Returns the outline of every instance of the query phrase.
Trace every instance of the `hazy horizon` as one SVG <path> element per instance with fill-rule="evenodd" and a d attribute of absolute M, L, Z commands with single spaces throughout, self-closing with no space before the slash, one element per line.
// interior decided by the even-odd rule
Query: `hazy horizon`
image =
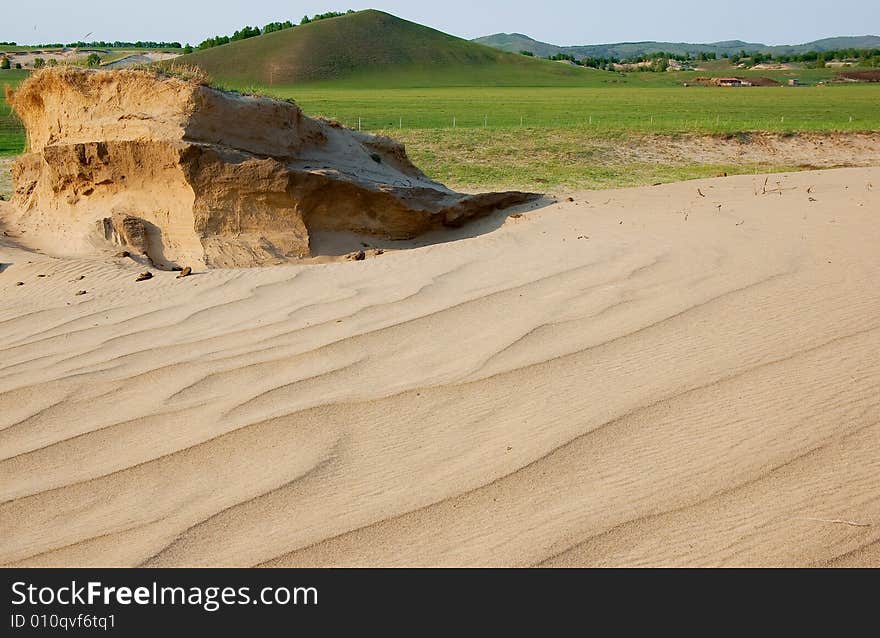
<path fill-rule="evenodd" d="M 657 41 L 704 43 L 737 40 L 770 45 L 803 43 L 829 37 L 880 34 L 880 3 L 856 0 L 849 4 L 846 16 L 828 11 L 825 4 L 814 0 L 797 1 L 783 0 L 772 5 L 759 0 L 743 0 L 736 4 L 710 7 L 695 0 L 682 0 L 672 5 L 640 0 L 608 6 L 600 3 L 553 0 L 541 4 L 539 12 L 532 3 L 489 0 L 480 4 L 452 0 L 439 4 L 415 3 L 399 0 L 370 2 L 366 5 L 314 1 L 287 3 L 276 0 L 262 0 L 243 5 L 225 0 L 185 4 L 163 0 L 129 5 L 120 11 L 117 3 L 95 2 L 71 8 L 71 3 L 48 0 L 38 5 L 13 4 L 5 10 L 0 41 L 14 41 L 23 44 L 101 40 L 138 40 L 171 41 L 196 44 L 209 36 L 229 34 L 245 25 L 261 26 L 274 21 L 299 21 L 303 16 L 330 11 L 377 9 L 468 39 L 499 33 L 521 33 L 541 41 L 565 46 L 622 42 Z"/>

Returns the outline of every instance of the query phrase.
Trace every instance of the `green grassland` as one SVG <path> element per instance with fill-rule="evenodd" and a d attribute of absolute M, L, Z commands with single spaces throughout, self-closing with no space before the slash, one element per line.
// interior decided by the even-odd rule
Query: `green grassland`
<path fill-rule="evenodd" d="M 283 82 L 276 76 L 273 81 L 256 82 L 250 77 L 238 81 L 222 71 L 217 75 L 212 75 L 220 85 L 232 88 L 240 88 L 254 85 L 326 89 L 385 89 L 459 87 L 516 87 L 597 88 L 675 88 L 704 77 L 733 76 L 746 79 L 769 78 L 785 86 L 790 79 L 796 79 L 807 87 L 831 81 L 837 73 L 833 68 L 810 69 L 757 70 L 733 68 L 728 64 L 715 64 L 705 70 L 669 72 L 609 72 L 520 56 L 524 60 L 539 64 L 540 73 L 536 73 L 535 67 L 514 65 L 475 66 L 465 69 L 454 65 L 430 69 L 420 66 L 409 66 L 375 72 L 360 70 L 355 74 L 328 80 L 317 79 L 300 82 Z M 187 56 L 180 61 L 198 61 Z"/>
<path fill-rule="evenodd" d="M 648 161 L 631 152 L 647 145 L 662 144 L 668 136 L 624 134 L 614 137 L 592 135 L 588 130 L 570 128 L 525 128 L 501 130 L 481 129 L 386 131 L 406 144 L 409 157 L 432 177 L 455 188 L 468 190 L 493 189 L 517 189 L 538 192 L 552 192 L 556 189 L 596 189 L 646 185 L 716 176 L 722 173 L 730 175 L 801 170 L 805 167 L 780 163 L 720 163 L 692 160 L 682 163 Z"/>
<path fill-rule="evenodd" d="M 785 134 L 880 131 L 880 85 L 834 85 L 810 87 L 742 88 L 738 89 L 618 85 L 593 88 L 528 87 L 401 89 L 264 88 L 265 92 L 295 100 L 308 114 L 332 118 L 350 127 L 394 137 L 406 143 L 411 158 L 431 176 L 459 188 L 516 188 L 539 190 L 556 187 L 593 188 L 638 185 L 730 174 L 795 170 L 802 167 L 767 162 L 760 164 L 712 164 L 696 158 L 690 163 L 676 165 L 642 161 L 614 150 L 657 144 L 666 139 L 696 135 L 748 137 L 749 131 Z"/>
<path fill-rule="evenodd" d="M 5 99 L 4 85 L 14 89 L 29 73 L 22 70 L 0 70 L 0 157 L 19 154 L 23 151 L 25 144 L 24 134 L 20 123 L 14 115 Z"/>
<path fill-rule="evenodd" d="M 531 128 L 571 128 L 589 131 L 594 135 L 625 133 L 735 133 L 747 131 L 855 131 L 880 130 L 880 85 L 846 85 L 807 87 L 742 88 L 668 87 L 647 88 L 621 85 L 597 88 L 509 87 L 471 87 L 416 89 L 348 89 L 305 87 L 296 88 L 262 87 L 261 92 L 295 100 L 307 113 L 335 119 L 350 127 L 366 130 L 479 128 L 507 129 L 525 126 Z"/>

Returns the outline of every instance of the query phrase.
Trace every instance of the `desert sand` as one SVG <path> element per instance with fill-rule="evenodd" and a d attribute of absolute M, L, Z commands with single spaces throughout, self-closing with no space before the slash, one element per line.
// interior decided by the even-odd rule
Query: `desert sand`
<path fill-rule="evenodd" d="M 364 240 L 387 252 L 355 261 L 193 272 L 187 279 L 156 270 L 150 281 L 135 282 L 143 264 L 104 257 L 56 258 L 28 249 L 28 237 L 7 222 L 0 240 L 0 562 L 7 565 L 462 566 L 733 566 L 880 565 L 880 167 L 768 176 L 744 176 L 614 191 L 567 193 L 408 242 Z M 8 219 L 9 204 L 0 203 L 0 220 Z"/>

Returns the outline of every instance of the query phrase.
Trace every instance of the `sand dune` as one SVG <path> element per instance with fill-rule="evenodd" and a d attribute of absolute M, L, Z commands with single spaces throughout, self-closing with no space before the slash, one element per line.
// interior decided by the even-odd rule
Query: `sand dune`
<path fill-rule="evenodd" d="M 494 217 L 413 243 L 376 243 L 388 252 L 364 261 L 198 272 L 184 280 L 158 270 L 150 282 L 134 282 L 143 266 L 124 260 L 51 258 L 26 249 L 27 237 L 8 225 L 0 249 L 0 562 L 9 565 L 231 565 L 242 566 L 417 565 L 564 566 L 597 565 L 880 565 L 880 168 L 704 180 L 650 188 L 580 193 Z"/>

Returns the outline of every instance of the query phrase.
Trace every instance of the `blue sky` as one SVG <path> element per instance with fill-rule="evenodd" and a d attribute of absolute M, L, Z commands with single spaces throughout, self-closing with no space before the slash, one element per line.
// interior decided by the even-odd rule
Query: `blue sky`
<path fill-rule="evenodd" d="M 376 8 L 468 39 L 496 32 L 522 32 L 541 40 L 563 45 L 648 40 L 703 42 L 736 39 L 773 44 L 798 43 L 836 35 L 880 34 L 880 0 L 852 0 L 839 4 L 822 0 L 714 0 L 652 0 L 604 1 L 586 0 L 545 0 L 537 3 L 512 0 L 373 1 L 362 5 L 343 0 L 295 2 L 274 0 L 253 0 L 246 2 L 228 0 L 166 0 L 104 1 L 41 0 L 7 4 L 0 15 L 0 41 L 12 40 L 21 43 L 75 41 L 92 32 L 88 39 L 107 40 L 174 40 L 197 43 L 209 35 L 229 33 L 246 24 L 261 26 L 270 21 L 289 19 L 297 21 L 304 15 L 334 10 Z"/>

